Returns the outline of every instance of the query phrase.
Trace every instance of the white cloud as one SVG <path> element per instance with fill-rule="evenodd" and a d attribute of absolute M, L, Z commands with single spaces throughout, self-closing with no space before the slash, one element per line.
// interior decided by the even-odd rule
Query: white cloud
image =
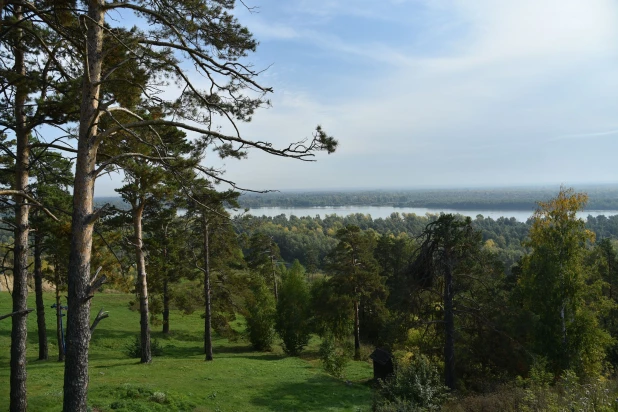
<path fill-rule="evenodd" d="M 430 183 L 457 184 L 468 179 L 491 181 L 496 184 L 535 179 L 540 182 L 593 178 L 618 180 L 618 171 L 605 171 L 603 162 L 613 146 L 591 156 L 591 147 L 585 146 L 588 137 L 608 135 L 616 129 L 615 113 L 618 108 L 615 97 L 618 92 L 618 4 L 610 0 L 418 0 L 409 2 L 393 1 L 401 6 L 421 7 L 426 19 L 437 24 L 409 28 L 426 45 L 436 44 L 435 48 L 418 49 L 412 41 L 409 47 L 376 41 L 355 42 L 353 32 L 344 39 L 327 28 L 319 31 L 314 21 L 293 27 L 294 36 L 288 39 L 301 47 L 308 43 L 321 50 L 327 50 L 335 61 L 320 64 L 337 80 L 329 84 L 313 83 L 311 78 L 298 79 L 296 84 L 285 83 L 285 93 L 275 96 L 273 109 L 259 113 L 246 130 L 250 134 L 282 143 L 307 134 L 318 121 L 341 141 L 340 151 L 332 157 L 321 159 L 318 166 L 271 160 L 257 154 L 247 163 L 229 164 L 233 177 L 248 182 L 272 182 L 259 187 L 318 187 L 320 183 L 341 188 L 359 180 L 368 184 L 388 180 L 405 184 L 409 176 L 422 176 Z M 309 15 L 318 15 L 329 21 L 340 15 L 368 17 L 381 7 L 377 2 L 333 1 L 316 4 L 303 1 L 291 3 L 306 16 L 296 16 L 295 22 L 304 20 Z M 337 71 L 336 56 L 355 59 L 359 67 L 374 64 L 370 78 L 366 72 Z M 337 164 L 343 169 L 338 182 L 330 183 L 337 173 Z M 293 29 L 274 25 L 284 34 Z M 569 143 L 556 146 L 556 136 Z M 309 174 L 312 184 L 302 183 Z M 579 161 L 586 167 L 572 168 Z"/>

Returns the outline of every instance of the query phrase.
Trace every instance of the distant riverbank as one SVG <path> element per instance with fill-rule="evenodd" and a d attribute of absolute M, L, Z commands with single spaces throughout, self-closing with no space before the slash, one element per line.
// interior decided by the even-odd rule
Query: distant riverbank
<path fill-rule="evenodd" d="M 534 210 L 462 210 L 442 208 L 393 207 L 387 206 L 328 206 L 324 207 L 300 207 L 296 208 L 288 207 L 270 207 L 250 208 L 249 213 L 255 216 L 261 216 L 274 217 L 283 214 L 289 218 L 291 216 L 301 217 L 308 216 L 314 217 L 318 214 L 322 219 L 327 215 L 345 216 L 358 213 L 366 215 L 371 215 L 372 219 L 385 218 L 389 217 L 393 213 L 405 214 L 412 213 L 421 216 L 428 214 L 433 214 L 448 213 L 459 214 L 474 218 L 478 215 L 485 217 L 490 217 L 495 220 L 501 217 L 510 218 L 514 218 L 518 221 L 524 222 L 533 215 Z M 603 215 L 607 216 L 618 215 L 618 210 L 586 210 L 583 212 L 579 212 L 577 216 L 584 219 L 589 215 L 595 216 Z"/>

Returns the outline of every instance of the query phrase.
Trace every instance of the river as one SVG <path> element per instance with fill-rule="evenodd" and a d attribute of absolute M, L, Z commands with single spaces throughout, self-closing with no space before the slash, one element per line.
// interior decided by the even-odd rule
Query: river
<path fill-rule="evenodd" d="M 327 215 L 333 215 L 344 216 L 357 213 L 368 214 L 374 219 L 389 217 L 393 212 L 404 213 L 413 213 L 417 215 L 423 216 L 427 214 L 452 213 L 467 216 L 474 218 L 479 214 L 485 217 L 490 217 L 495 220 L 501 217 L 514 218 L 519 221 L 524 222 L 534 214 L 532 210 L 528 211 L 524 210 L 463 210 L 431 208 L 401 207 L 400 208 L 385 206 L 342 206 L 340 207 L 310 207 L 298 208 L 268 207 L 256 208 L 250 209 L 249 213 L 255 216 L 264 216 L 273 217 L 284 214 L 289 218 L 292 215 L 299 217 L 309 216 L 314 217 L 318 214 L 322 219 Z M 589 215 L 595 216 L 602 215 L 609 216 L 614 215 L 618 215 L 618 210 L 587 210 L 578 213 L 578 217 L 585 219 Z"/>

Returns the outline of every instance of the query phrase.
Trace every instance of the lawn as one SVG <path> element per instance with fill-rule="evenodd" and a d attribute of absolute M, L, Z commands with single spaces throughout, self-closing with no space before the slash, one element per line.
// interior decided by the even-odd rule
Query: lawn
<path fill-rule="evenodd" d="M 93 411 L 368 411 L 371 404 L 371 393 L 368 382 L 372 375 L 371 365 L 367 362 L 349 362 L 344 380 L 335 379 L 324 373 L 317 358 L 318 338 L 313 338 L 306 352 L 299 358 L 285 356 L 278 345 L 269 353 L 253 352 L 246 341 L 231 342 L 226 339 L 214 337 L 214 362 L 205 362 L 203 352 L 203 320 L 198 312 L 187 316 L 173 310 L 170 319 L 170 336 L 163 336 L 159 331 L 161 326 L 154 326 L 153 336 L 163 348 L 163 355 L 155 358 L 151 365 L 142 365 L 125 353 L 125 346 L 134 340 L 139 332 L 139 314 L 128 308 L 133 295 L 104 293 L 96 295 L 92 303 L 92 318 L 101 307 L 108 311 L 110 316 L 102 321 L 94 332 L 90 348 L 90 370 L 89 403 Z M 31 312 L 28 321 L 28 395 L 29 411 L 60 411 L 62 402 L 63 364 L 56 361 L 57 353 L 54 312 L 49 307 L 54 302 L 51 294 L 45 296 L 50 361 L 37 361 L 36 314 Z M 8 408 L 9 394 L 10 318 L 0 322 L 0 359 L 0 411 Z M 7 292 L 0 292 L 0 314 L 10 313 L 11 297 Z M 35 308 L 33 294 L 29 306 Z M 242 328 L 240 319 L 234 327 Z"/>

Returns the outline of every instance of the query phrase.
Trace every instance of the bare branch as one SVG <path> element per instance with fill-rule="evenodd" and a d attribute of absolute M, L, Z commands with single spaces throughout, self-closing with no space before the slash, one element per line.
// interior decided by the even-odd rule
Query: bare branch
<path fill-rule="evenodd" d="M 109 313 L 104 311 L 104 310 L 105 309 L 101 308 L 96 317 L 91 327 L 90 328 L 90 332 L 92 333 L 98 325 L 101 320 L 106 318 L 109 317 Z"/>
<path fill-rule="evenodd" d="M 24 198 L 30 201 L 36 206 L 40 207 L 46 214 L 54 220 L 58 222 L 60 220 L 40 203 L 31 196 L 23 192 L 16 190 L 0 190 L 0 196 L 8 195 L 19 196 Z"/>
<path fill-rule="evenodd" d="M 119 160 L 128 157 L 137 158 L 159 162 L 163 162 L 167 160 L 173 160 L 177 158 L 173 157 L 164 157 L 150 156 L 144 155 L 140 153 L 124 153 L 119 155 L 115 156 L 108 160 L 102 163 L 93 173 L 94 176 L 98 176 L 104 169 L 110 165 L 115 163 Z"/>
<path fill-rule="evenodd" d="M 16 316 L 23 316 L 28 314 L 34 310 L 35 309 L 26 309 L 18 311 L 12 313 L 0 316 L 0 320 L 2 320 L 9 317 Z"/>

